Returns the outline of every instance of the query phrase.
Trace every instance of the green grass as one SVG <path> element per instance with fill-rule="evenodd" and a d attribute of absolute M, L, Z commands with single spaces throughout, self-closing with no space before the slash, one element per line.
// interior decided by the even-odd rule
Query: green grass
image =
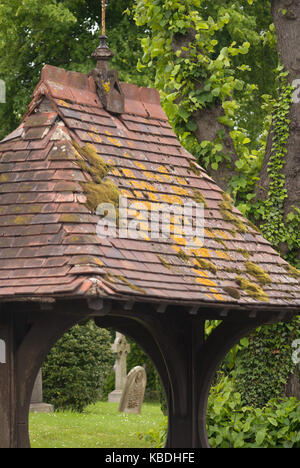
<path fill-rule="evenodd" d="M 151 428 L 156 429 L 164 419 L 159 403 L 144 403 L 140 415 L 121 413 L 118 412 L 118 404 L 105 402 L 98 402 L 97 404 L 87 407 L 85 411 L 81 414 L 69 412 L 58 412 L 47 414 L 43 414 L 31 413 L 29 418 L 31 446 L 34 448 L 150 448 L 150 443 L 138 437 L 138 434 L 148 432 Z"/>

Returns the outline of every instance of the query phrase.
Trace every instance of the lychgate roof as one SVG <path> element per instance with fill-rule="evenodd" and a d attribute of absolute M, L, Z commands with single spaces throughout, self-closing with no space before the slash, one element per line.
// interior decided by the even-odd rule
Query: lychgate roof
<path fill-rule="evenodd" d="M 181 145 L 172 130 L 160 105 L 158 92 L 128 84 L 121 85 L 125 98 L 125 112 L 121 115 L 107 113 L 99 100 L 93 78 L 46 65 L 22 125 L 0 143 L 0 297 L 2 301 L 35 297 L 79 297 L 90 294 L 113 298 L 138 298 L 142 300 L 203 304 L 234 304 L 271 307 L 275 306 L 300 307 L 299 273 L 291 268 L 232 204 L 230 200 Z M 205 204 L 204 243 L 196 236 L 190 246 L 177 230 L 175 218 L 171 218 L 173 225 L 169 239 L 154 239 L 149 236 L 148 220 L 139 215 L 141 239 L 105 238 L 98 235 L 96 229 L 99 218 L 94 212 L 99 201 L 113 201 L 116 205 L 119 194 L 141 202 L 152 208 L 162 203 L 182 205 L 190 199 Z"/>

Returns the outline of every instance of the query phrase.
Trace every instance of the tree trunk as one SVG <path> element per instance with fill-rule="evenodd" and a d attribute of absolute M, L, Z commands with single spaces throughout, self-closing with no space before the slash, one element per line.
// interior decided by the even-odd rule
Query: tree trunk
<path fill-rule="evenodd" d="M 217 119 L 224 116 L 224 112 L 221 101 L 216 101 L 214 106 L 208 107 L 194 113 L 193 118 L 197 126 L 196 130 L 193 132 L 199 143 L 205 140 L 214 141 L 220 132 L 224 132 L 223 145 L 223 153 L 229 156 L 228 160 L 221 161 L 217 170 L 212 169 L 211 164 L 206 169 L 209 174 L 219 186 L 225 191 L 227 190 L 229 182 L 235 173 L 235 163 L 238 159 L 238 157 L 230 133 L 231 129 L 227 126 L 222 124 Z M 173 47 L 174 51 L 181 50 L 182 52 L 181 57 L 189 56 L 188 45 L 195 40 L 195 31 L 191 29 L 184 35 L 177 34 L 173 40 Z M 204 82 L 198 81 L 195 85 L 196 88 L 201 88 L 204 86 Z M 200 159 L 199 161 L 200 165 L 204 165 Z M 185 47 L 187 51 L 183 51 Z"/>
<path fill-rule="evenodd" d="M 300 197 L 300 94 L 299 90 L 300 82 L 300 0 L 272 0 L 272 14 L 277 34 L 277 49 L 282 63 L 287 71 L 289 72 L 288 81 L 296 87 L 289 115 L 290 122 L 290 133 L 287 145 L 287 151 L 285 164 L 283 168 L 283 173 L 285 177 L 285 187 L 287 191 L 287 197 L 284 202 L 283 215 L 284 220 L 291 211 L 293 206 L 299 207 Z M 273 129 L 272 128 L 267 141 L 266 154 L 261 172 L 259 186 L 257 192 L 258 197 L 266 201 L 270 185 L 270 179 L 268 173 L 268 165 L 272 151 Z M 285 394 L 288 397 L 293 396 L 300 399 L 300 388 L 299 373 L 297 370 L 290 377 L 286 385 Z M 288 246 L 282 242 L 279 247 L 281 255 L 286 255 L 288 252 Z M 300 251 L 297 256 L 300 258 Z"/>
<path fill-rule="evenodd" d="M 286 161 L 283 169 L 283 173 L 285 177 L 285 187 L 287 191 L 287 197 L 284 204 L 284 220 L 291 211 L 293 206 L 299 207 L 300 197 L 300 93 L 299 91 L 300 83 L 300 3 L 298 0 L 272 0 L 272 12 L 277 34 L 278 46 L 278 52 L 285 69 L 289 72 L 288 81 L 296 87 L 290 111 L 290 135 L 287 144 L 287 152 Z M 273 134 L 271 130 L 268 140 L 266 154 L 261 173 L 259 186 L 257 192 L 259 198 L 266 200 L 268 195 L 270 181 L 267 169 L 269 160 L 272 153 L 272 142 Z M 280 245 L 281 255 L 287 254 L 287 245 Z"/>
<path fill-rule="evenodd" d="M 285 396 L 288 397 L 294 397 L 300 400 L 300 378 L 299 371 L 297 368 L 296 370 L 290 377 L 286 385 L 285 392 Z"/>

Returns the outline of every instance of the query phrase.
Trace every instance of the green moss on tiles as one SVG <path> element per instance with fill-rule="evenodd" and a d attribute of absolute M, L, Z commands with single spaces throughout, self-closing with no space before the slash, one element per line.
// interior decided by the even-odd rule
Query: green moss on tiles
<path fill-rule="evenodd" d="M 181 249 L 179 249 L 177 253 L 177 256 L 185 262 L 189 262 L 190 257 Z"/>
<path fill-rule="evenodd" d="M 242 273 L 240 269 L 239 268 L 235 268 L 225 267 L 224 270 L 225 272 L 237 274 L 238 275 Z"/>
<path fill-rule="evenodd" d="M 120 193 L 118 188 L 111 180 L 104 180 L 113 166 L 106 164 L 96 151 L 93 145 L 87 143 L 84 147 L 80 147 L 76 142 L 73 142 L 74 147 L 77 151 L 77 153 L 82 157 L 77 157 L 77 162 L 80 168 L 91 176 L 92 180 L 88 182 L 82 182 L 81 185 L 87 198 L 86 205 L 89 210 L 94 214 L 101 203 L 110 203 L 118 209 L 119 203 L 119 199 Z"/>
<path fill-rule="evenodd" d="M 107 273 L 104 275 L 104 279 L 109 282 L 112 283 L 116 283 L 116 281 L 114 275 L 110 274 L 112 273 Z"/>
<path fill-rule="evenodd" d="M 214 241 L 222 245 L 225 251 L 228 251 L 228 249 L 225 242 L 224 241 L 224 240 L 219 237 L 214 237 Z"/>
<path fill-rule="evenodd" d="M 18 225 L 26 225 L 30 224 L 31 220 L 32 220 L 32 216 L 28 215 L 23 215 L 25 216 L 18 216 L 14 218 L 13 223 L 13 224 Z"/>
<path fill-rule="evenodd" d="M 261 234 L 261 231 L 260 230 L 255 224 L 248 220 L 248 225 L 254 230 L 260 234 Z"/>
<path fill-rule="evenodd" d="M 243 249 L 237 249 L 237 252 L 244 256 L 245 259 L 250 260 L 248 259 L 252 256 L 251 255 L 247 250 Z"/>
<path fill-rule="evenodd" d="M 284 266 L 287 271 L 287 274 L 292 277 L 296 279 L 300 280 L 300 271 L 294 267 L 288 264 Z"/>
<path fill-rule="evenodd" d="M 9 181 L 9 179 L 7 175 L 6 174 L 2 174 L 0 177 L 0 183 L 4 183 Z"/>
<path fill-rule="evenodd" d="M 115 277 L 117 278 L 127 285 L 129 287 L 134 290 L 143 294 L 146 294 L 146 291 L 143 289 L 132 283 L 126 278 L 122 276 L 119 275 Z"/>
<path fill-rule="evenodd" d="M 248 231 L 248 229 L 246 225 L 242 222 L 240 218 L 239 218 L 233 214 L 233 209 L 232 200 L 230 196 L 225 192 L 223 192 L 222 195 L 223 200 L 219 203 L 219 207 L 223 218 L 226 222 L 227 221 L 234 223 L 238 232 L 243 233 L 249 232 Z"/>
<path fill-rule="evenodd" d="M 198 190 L 193 190 L 194 197 L 193 197 L 195 202 L 199 204 L 203 204 L 206 209 L 207 207 L 207 203 L 205 198 L 202 193 Z"/>
<path fill-rule="evenodd" d="M 171 269 L 171 267 L 168 263 L 165 258 L 160 255 L 157 255 L 157 256 L 160 261 L 167 269 Z"/>
<path fill-rule="evenodd" d="M 119 199 L 120 193 L 117 186 L 111 181 L 107 180 L 107 181 L 101 183 L 87 182 L 81 184 L 84 190 L 84 192 L 87 198 L 86 207 L 87 205 L 88 209 L 94 213 L 96 212 L 98 206 L 102 203 L 109 203 L 113 204 L 117 209 L 119 205 Z"/>
<path fill-rule="evenodd" d="M 75 213 L 65 213 L 60 216 L 60 220 L 59 221 L 63 223 L 78 223 L 79 221 L 79 215 Z"/>
<path fill-rule="evenodd" d="M 139 292 L 143 294 L 146 294 L 146 291 L 136 285 L 132 283 L 126 278 L 120 275 L 114 275 L 111 273 L 107 273 L 104 275 L 104 279 L 107 281 L 115 284 L 117 279 L 118 280 L 121 281 L 133 290 Z"/>
<path fill-rule="evenodd" d="M 241 276 L 236 276 L 235 279 L 236 282 L 244 292 L 246 292 L 249 296 L 258 301 L 268 302 L 269 301 L 269 297 L 268 296 L 262 288 L 256 284 L 246 279 Z"/>
<path fill-rule="evenodd" d="M 232 297 L 237 300 L 240 299 L 241 295 L 239 291 L 236 288 L 228 286 L 229 287 L 224 287 L 223 289 L 226 294 Z"/>
<path fill-rule="evenodd" d="M 196 165 L 194 162 L 190 161 L 189 164 L 189 166 L 192 172 L 199 177 L 201 177 L 202 176 L 201 171 Z"/>
<path fill-rule="evenodd" d="M 107 164 L 98 154 L 95 149 L 93 145 L 87 143 L 84 147 L 80 147 L 75 141 L 73 144 L 75 148 L 78 152 L 84 159 L 77 159 L 78 164 L 81 169 L 89 173 L 92 177 L 94 181 L 100 183 L 106 177 L 108 173 L 112 168 L 112 166 Z M 88 163 L 87 165 L 86 160 Z"/>
<path fill-rule="evenodd" d="M 254 277 L 255 277 L 258 282 L 263 285 L 271 283 L 272 281 L 268 273 L 264 271 L 264 269 L 252 262 L 248 261 L 249 262 L 245 262 L 245 266 L 247 273 L 248 273 Z"/>
<path fill-rule="evenodd" d="M 200 265 L 204 270 L 207 270 L 215 274 L 216 274 L 217 270 L 217 267 L 211 262 L 202 258 L 196 256 L 195 258 L 196 258 Z"/>

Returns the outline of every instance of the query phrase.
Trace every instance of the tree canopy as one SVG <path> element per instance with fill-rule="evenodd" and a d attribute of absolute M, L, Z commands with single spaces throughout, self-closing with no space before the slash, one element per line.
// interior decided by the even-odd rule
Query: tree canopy
<path fill-rule="evenodd" d="M 57 66 L 70 70 L 88 73 L 94 66 L 94 62 L 91 58 L 91 54 L 99 44 L 101 5 L 100 0 L 42 0 L 0 0 L 0 79 L 5 80 L 7 100 L 6 105 L 0 104 L 0 138 L 5 136 L 17 126 L 29 103 L 31 94 L 39 80 L 42 67 L 46 64 Z M 145 35 L 142 28 L 137 27 L 134 20 L 123 14 L 124 9 L 133 5 L 133 1 L 119 0 L 111 0 L 107 8 L 108 22 L 107 32 L 111 49 L 116 53 L 111 65 L 119 70 L 120 79 L 124 81 L 135 82 L 141 85 L 149 83 L 148 75 L 145 79 L 136 69 L 136 63 L 142 52 L 139 39 Z"/>

